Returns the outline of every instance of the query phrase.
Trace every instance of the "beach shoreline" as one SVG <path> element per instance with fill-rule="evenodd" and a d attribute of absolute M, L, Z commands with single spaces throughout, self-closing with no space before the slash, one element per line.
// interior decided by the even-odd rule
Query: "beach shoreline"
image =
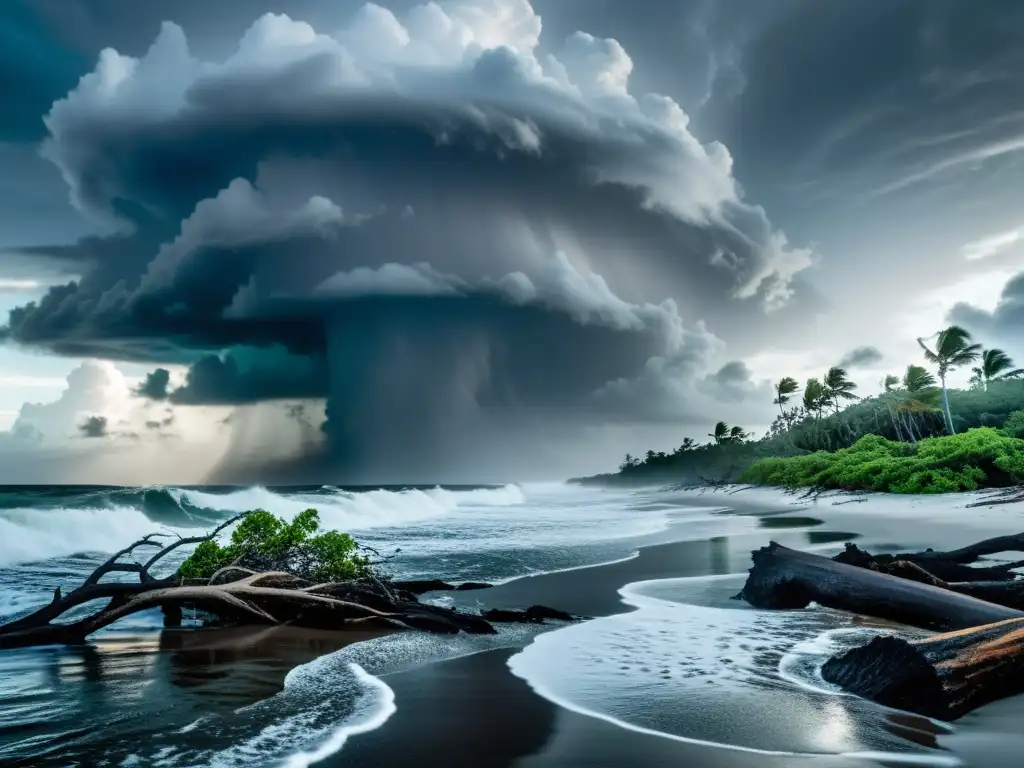
<path fill-rule="evenodd" d="M 826 554 L 853 539 L 869 550 L 947 548 L 1006 532 L 1015 512 L 1009 508 L 972 509 L 968 526 L 962 512 L 976 497 L 967 494 L 913 499 L 876 496 L 852 505 L 834 496 L 802 500 L 782 491 L 736 487 L 705 492 L 667 491 L 662 500 L 699 515 L 672 519 L 665 530 L 629 539 L 635 553 L 619 560 L 519 577 L 482 591 L 427 595 L 459 608 L 550 606 L 581 616 L 600 618 L 628 614 L 638 609 L 626 600 L 632 586 L 662 582 L 742 577 L 750 565 L 750 551 L 773 541 Z M 311 764 L 329 766 L 423 765 L 423 748 L 430 747 L 430 764 L 472 764 L 485 767 L 558 768 L 580 765 L 634 766 L 686 764 L 744 768 L 775 768 L 808 762 L 827 767 L 887 765 L 860 757 L 755 754 L 646 733 L 573 710 L 548 699 L 510 669 L 509 660 L 534 640 L 529 634 L 509 636 L 508 645 L 466 651 L 403 665 L 395 671 L 369 670 L 391 694 L 395 711 L 381 714 L 379 726 L 365 732 L 352 731 L 339 750 Z M 316 662 L 332 663 L 331 655 L 344 647 L 383 635 L 309 631 L 280 627 L 272 631 L 247 629 L 162 631 L 142 636 L 106 634 L 93 643 L 101 662 L 83 660 L 84 675 L 128 674 L 201 703 L 205 712 L 237 710 L 280 694 L 288 676 Z M 948 740 L 954 750 L 972 750 L 971 734 L 1003 728 L 981 709 Z M 911 716 L 916 725 L 895 727 L 935 748 L 939 740 Z M 55 750 L 50 757 L 10 764 L 61 765 L 65 754 Z M 1012 699 L 1000 703 L 1003 713 L 1024 711 L 1024 703 Z M 542 634 L 561 631 L 561 625 L 538 628 Z M 1005 763 L 981 761 L 978 768 L 996 768 Z M 987 737 L 984 749 L 1000 751 Z M 914 765 L 909 754 L 899 764 Z"/>

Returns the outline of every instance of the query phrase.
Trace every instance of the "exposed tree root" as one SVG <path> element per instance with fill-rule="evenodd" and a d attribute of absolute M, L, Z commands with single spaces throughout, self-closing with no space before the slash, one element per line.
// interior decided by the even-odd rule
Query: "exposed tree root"
<path fill-rule="evenodd" d="M 495 634 L 494 626 L 481 615 L 420 603 L 410 587 L 459 589 L 440 581 L 395 583 L 373 576 L 355 581 L 314 584 L 291 573 L 279 571 L 258 572 L 232 564 L 200 582 L 188 582 L 176 576 L 153 578 L 151 571 L 167 554 L 183 546 L 211 540 L 244 514 L 224 522 L 204 537 L 180 538 L 166 545 L 157 540 L 165 534 L 150 534 L 118 552 L 94 570 L 81 585 L 64 596 L 56 589 L 51 603 L 21 618 L 0 626 L 0 648 L 82 643 L 93 633 L 129 615 L 156 608 L 164 609 L 166 625 L 179 624 L 183 605 L 192 606 L 222 623 L 250 625 L 285 625 L 332 630 L 361 628 L 414 629 L 442 633 Z M 497 612 L 496 620 L 530 622 L 573 619 L 568 614 L 536 606 L 524 612 Z M 70 611 L 99 598 L 109 600 L 105 606 L 83 618 L 59 624 L 58 620 Z M 156 546 L 159 550 L 143 563 L 122 561 L 139 549 Z M 139 582 L 103 582 L 109 573 L 137 573 Z M 485 588 L 487 584 L 466 584 L 461 589 Z"/>

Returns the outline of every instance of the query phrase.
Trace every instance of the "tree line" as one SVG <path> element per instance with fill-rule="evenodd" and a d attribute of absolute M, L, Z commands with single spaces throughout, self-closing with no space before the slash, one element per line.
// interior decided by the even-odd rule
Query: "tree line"
<path fill-rule="evenodd" d="M 913 444 L 924 438 L 956 433 L 958 422 L 965 428 L 976 426 L 1002 426 L 1009 414 L 1024 407 L 1024 368 L 1018 368 L 1003 349 L 985 349 L 962 327 L 953 325 L 926 339 L 918 339 L 926 365 L 909 364 L 902 375 L 886 375 L 878 393 L 861 398 L 845 367 L 833 366 L 822 376 L 809 378 L 802 386 L 794 377 L 785 376 L 774 384 L 774 403 L 780 410 L 765 436 L 756 440 L 743 428 L 718 421 L 705 444 L 688 437 L 672 452 L 648 451 L 643 458 L 627 455 L 618 468 L 624 474 L 647 470 L 705 467 L 720 477 L 733 476 L 751 461 L 768 456 L 791 456 L 818 450 L 832 451 L 851 445 L 867 433 Z M 967 390 L 950 389 L 947 381 L 951 373 L 968 367 L 972 373 Z"/>

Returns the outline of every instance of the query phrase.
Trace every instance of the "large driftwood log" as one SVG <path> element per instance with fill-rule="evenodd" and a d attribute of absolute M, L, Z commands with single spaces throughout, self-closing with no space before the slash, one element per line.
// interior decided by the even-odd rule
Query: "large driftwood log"
<path fill-rule="evenodd" d="M 838 561 L 886 572 L 890 566 L 900 563 L 911 563 L 923 569 L 936 578 L 949 582 L 992 581 L 1012 581 L 1017 577 L 1012 569 L 1024 567 L 1024 561 L 1019 561 L 988 566 L 971 566 L 984 556 L 1013 551 L 1024 551 L 1024 534 L 989 539 L 957 550 L 945 552 L 929 550 L 923 552 L 871 555 L 848 543 L 845 551 L 835 557 Z"/>
<path fill-rule="evenodd" d="M 166 626 L 180 625 L 181 607 L 191 606 L 225 624 L 288 625 L 321 629 L 415 629 L 439 633 L 496 634 L 495 628 L 485 616 L 418 602 L 414 588 L 432 587 L 444 582 L 394 583 L 374 577 L 357 581 L 313 584 L 289 572 L 257 572 L 235 565 L 227 566 L 201 582 L 187 582 L 176 575 L 155 579 L 150 572 L 167 554 L 185 545 L 210 541 L 245 514 L 224 522 L 204 537 L 180 538 L 164 546 L 157 539 L 164 534 L 150 534 L 111 556 L 76 588 L 63 596 L 58 588 L 51 602 L 28 615 L 0 626 L 0 649 L 53 644 L 80 644 L 93 633 L 131 614 L 156 608 L 164 610 Z M 573 616 L 536 605 L 525 612 L 497 612 L 492 618 L 497 621 L 541 622 L 545 619 L 570 620 Z M 107 600 L 106 606 L 77 620 L 58 622 L 69 612 L 97 599 Z M 121 561 L 143 547 L 158 547 L 158 551 L 143 563 Z M 137 573 L 138 582 L 103 582 L 109 573 Z M 490 585 L 469 583 L 455 589 L 483 588 Z"/>
<path fill-rule="evenodd" d="M 910 641 L 890 636 L 876 637 L 868 643 L 827 660 L 822 670 L 823 679 L 848 691 L 887 706 L 951 721 L 979 706 L 1004 697 L 1024 692 L 1024 620 L 1016 619 L 934 636 L 923 640 Z"/>
<path fill-rule="evenodd" d="M 1005 580 L 948 582 L 935 576 L 922 566 L 904 559 L 895 559 L 901 556 L 884 556 L 872 555 L 851 543 L 846 543 L 844 551 L 833 558 L 835 561 L 939 587 L 975 597 L 982 600 L 1018 610 L 1024 610 L 1024 580 Z M 957 566 L 963 568 L 968 566 Z"/>
<path fill-rule="evenodd" d="M 769 546 L 753 552 L 753 566 L 740 596 L 755 607 L 775 609 L 801 609 L 813 602 L 832 608 L 894 621 L 916 627 L 943 631 L 962 629 L 1009 619 L 1024 618 L 1024 611 L 991 603 L 937 586 L 851 565 L 813 554 L 790 549 L 773 542 Z"/>

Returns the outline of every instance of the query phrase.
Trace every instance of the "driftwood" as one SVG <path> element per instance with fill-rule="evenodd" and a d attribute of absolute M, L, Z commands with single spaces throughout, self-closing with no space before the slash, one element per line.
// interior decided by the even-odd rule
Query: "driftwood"
<path fill-rule="evenodd" d="M 938 635 L 923 640 L 909 641 L 891 636 L 876 637 L 868 643 L 827 660 L 822 670 L 823 679 L 848 691 L 887 706 L 951 721 L 977 707 L 1004 697 L 1024 692 L 1024 620 L 1017 619 Z"/>
<path fill-rule="evenodd" d="M 93 633 L 131 614 L 157 608 L 164 611 L 165 626 L 180 626 L 183 606 L 191 606 L 221 623 L 240 625 L 284 625 L 333 630 L 377 628 L 401 630 L 414 629 L 438 633 L 496 634 L 496 630 L 485 616 L 418 602 L 416 594 L 437 589 L 481 589 L 491 585 L 476 583 L 453 586 L 441 581 L 392 582 L 375 576 L 354 581 L 314 584 L 289 572 L 259 572 L 232 564 L 201 581 L 187 581 L 176 575 L 156 579 L 150 571 L 164 558 L 179 547 L 211 540 L 245 514 L 229 519 L 203 537 L 179 538 L 164 546 L 158 539 L 166 534 L 151 534 L 120 550 L 93 571 L 80 586 L 64 595 L 58 587 L 50 603 L 19 619 L 0 625 L 0 649 L 53 644 L 80 644 Z M 535 605 L 528 610 L 491 612 L 493 621 L 541 622 L 546 619 L 573 620 L 572 615 Z M 63 623 L 59 621 L 65 614 L 95 600 L 107 600 L 106 605 L 87 616 Z M 141 548 L 159 549 L 144 562 L 123 562 Z M 102 581 L 110 573 L 136 573 L 138 581 Z"/>
<path fill-rule="evenodd" d="M 943 631 L 961 629 L 1016 618 L 1024 618 L 1024 611 L 998 605 L 938 586 L 848 564 L 817 555 L 787 548 L 773 542 L 768 546 L 752 553 L 754 563 L 740 596 L 756 608 L 793 609 L 806 607 L 812 602 L 832 608 L 894 621 L 916 627 Z"/>
<path fill-rule="evenodd" d="M 1024 551 L 1024 534 L 993 538 L 952 551 L 873 555 L 850 543 L 833 559 L 781 547 L 775 543 L 753 553 L 754 566 L 740 596 L 761 608 L 798 608 L 813 603 L 945 633 L 917 641 L 884 635 L 830 659 L 822 667 L 822 677 L 846 691 L 888 706 L 950 721 L 987 702 L 1024 692 L 1024 580 L 1017 580 L 1012 570 L 1024 564 L 1017 562 L 988 567 L 971 567 L 984 556 L 1010 551 Z M 946 580 L 950 574 L 964 580 Z"/>
<path fill-rule="evenodd" d="M 1004 552 L 1024 551 L 1024 533 L 990 539 L 960 549 L 944 552 L 929 550 L 917 553 L 870 555 L 852 545 L 847 545 L 846 551 L 835 558 L 839 561 L 886 572 L 886 566 L 898 562 L 912 563 L 919 566 L 938 579 L 955 582 L 982 581 L 1011 581 L 1017 577 L 1012 569 L 1024 567 L 1024 560 L 989 566 L 971 566 L 983 557 Z"/>
<path fill-rule="evenodd" d="M 1024 580 L 1018 579 L 1012 580 L 1015 574 L 1007 567 L 1021 567 L 1019 562 L 993 568 L 971 568 L 961 565 L 956 567 L 997 575 L 998 579 L 990 581 L 946 581 L 939 578 L 916 562 L 905 559 L 906 555 L 872 555 L 851 543 L 846 543 L 844 552 L 832 558 L 836 561 L 911 580 L 929 584 L 1010 608 L 1024 610 Z M 1006 537 L 1002 539 L 994 539 L 983 542 L 987 547 L 998 546 L 1000 541 L 1019 544 L 1016 537 Z M 933 565 L 927 562 L 927 553 L 922 553 L 921 559 L 929 568 Z M 956 552 L 972 551 L 970 547 Z"/>

